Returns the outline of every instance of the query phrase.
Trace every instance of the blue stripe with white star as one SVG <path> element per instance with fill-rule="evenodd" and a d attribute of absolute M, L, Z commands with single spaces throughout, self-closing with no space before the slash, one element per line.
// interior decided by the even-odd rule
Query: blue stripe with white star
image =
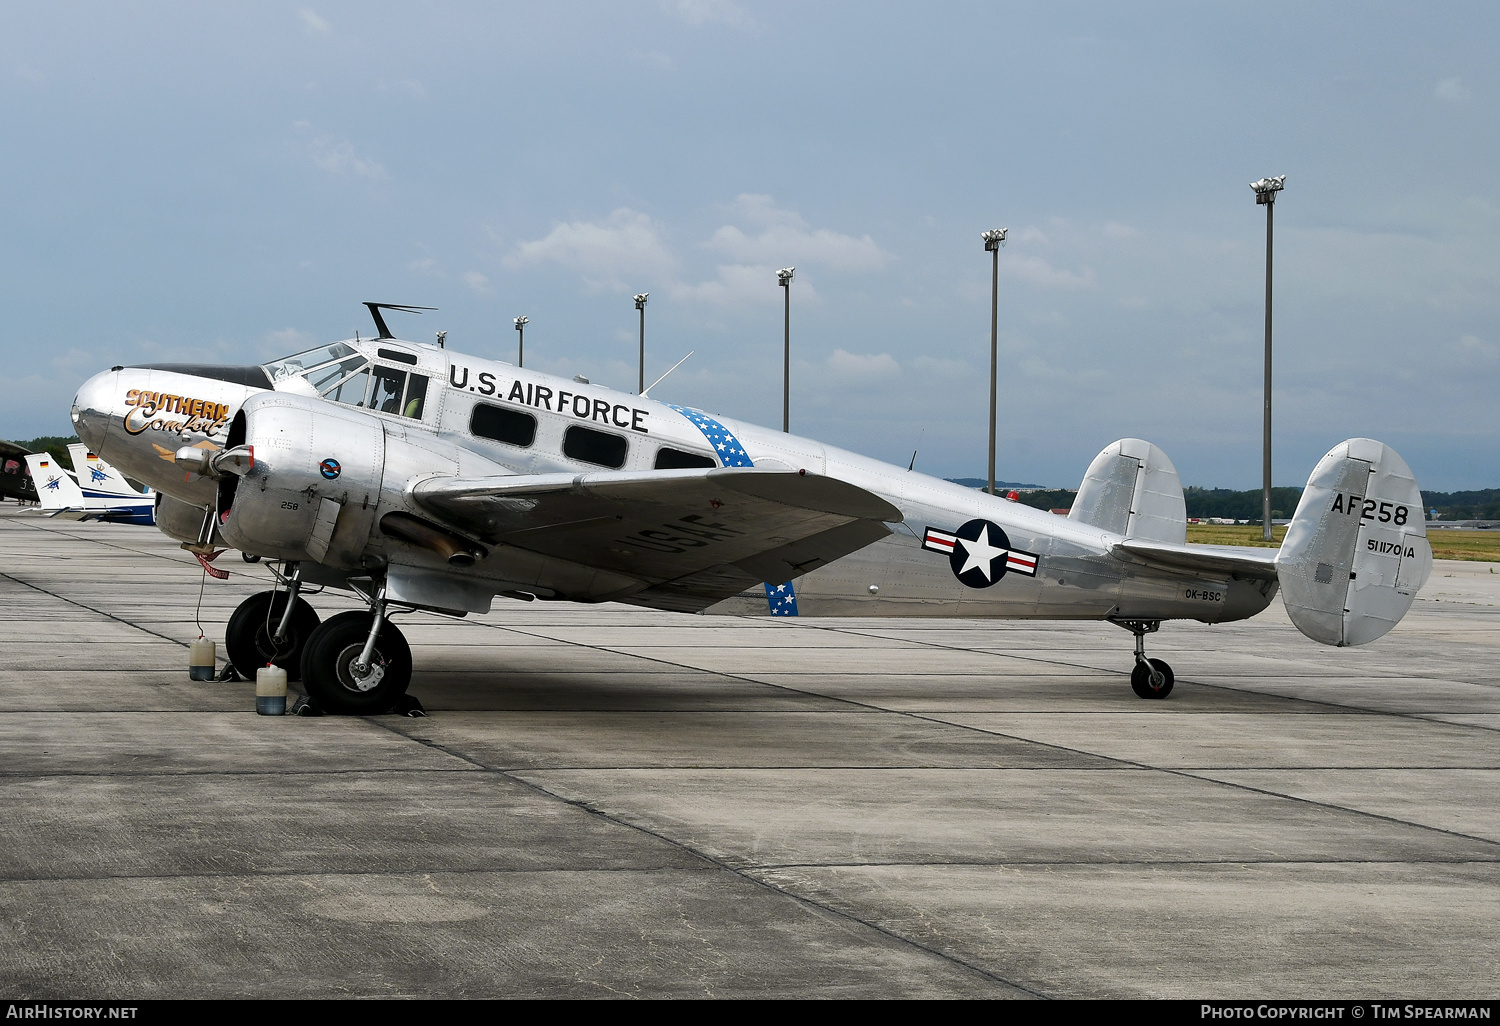
<path fill-rule="evenodd" d="M 681 414 L 697 427 L 709 443 L 724 467 L 752 467 L 753 463 L 743 446 L 730 430 L 713 418 L 700 411 L 671 404 L 666 404 L 672 409 Z M 764 585 L 771 616 L 798 616 L 795 592 L 791 581 L 775 586 L 768 583 Z"/>

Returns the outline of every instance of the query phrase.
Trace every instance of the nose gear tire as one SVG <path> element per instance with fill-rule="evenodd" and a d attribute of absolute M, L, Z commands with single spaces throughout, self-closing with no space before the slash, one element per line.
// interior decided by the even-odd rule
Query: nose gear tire
<path fill-rule="evenodd" d="M 1163 699 L 1170 693 L 1174 684 L 1174 675 L 1169 665 L 1162 660 L 1151 659 L 1147 661 L 1164 676 L 1161 686 L 1153 687 L 1151 680 L 1151 672 L 1145 663 L 1137 663 L 1131 673 L 1132 690 L 1142 699 Z"/>
<path fill-rule="evenodd" d="M 361 611 L 349 611 L 332 616 L 314 631 L 302 654 L 301 677 L 309 696 L 326 713 L 360 715 L 380 714 L 388 711 L 409 685 L 413 666 L 410 648 L 400 630 L 387 621 L 381 628 L 371 660 L 372 667 L 381 671 L 376 682 L 365 691 L 360 685 L 369 683 L 370 673 L 360 677 L 351 666 L 358 658 L 369 635 L 372 614 Z"/>
<path fill-rule="evenodd" d="M 271 641 L 286 607 L 286 592 L 266 592 L 256 594 L 242 602 L 229 619 L 225 634 L 225 651 L 231 663 L 242 677 L 254 681 L 257 669 L 273 662 L 287 671 L 289 681 L 300 680 L 302 656 L 305 645 L 321 622 L 319 615 L 305 600 L 297 598 L 284 642 L 278 646 Z"/>

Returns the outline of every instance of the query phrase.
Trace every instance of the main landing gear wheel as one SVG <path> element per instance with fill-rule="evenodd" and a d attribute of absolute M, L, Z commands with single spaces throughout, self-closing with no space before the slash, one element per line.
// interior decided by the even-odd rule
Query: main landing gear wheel
<path fill-rule="evenodd" d="M 1131 674 L 1131 682 L 1134 692 L 1142 699 L 1163 699 L 1170 693 L 1174 684 L 1174 674 L 1167 662 L 1157 659 L 1147 659 L 1136 664 Z"/>
<path fill-rule="evenodd" d="M 366 671 L 361 673 L 357 665 L 370 634 L 372 613 L 360 611 L 348 611 L 332 617 L 314 631 L 303 652 L 301 674 L 307 693 L 324 712 L 338 714 L 377 714 L 387 712 L 409 686 L 413 666 L 410 648 L 401 632 L 387 621 L 382 624 Z"/>
<path fill-rule="evenodd" d="M 320 615 L 304 600 L 296 598 L 286 635 L 278 646 L 273 639 L 286 607 L 287 593 L 267 591 L 254 595 L 240 604 L 229 620 L 225 635 L 225 650 L 230 662 L 242 677 L 253 680 L 257 669 L 273 662 L 287 671 L 289 680 L 299 680 L 303 650 L 308 640 L 320 624 Z"/>

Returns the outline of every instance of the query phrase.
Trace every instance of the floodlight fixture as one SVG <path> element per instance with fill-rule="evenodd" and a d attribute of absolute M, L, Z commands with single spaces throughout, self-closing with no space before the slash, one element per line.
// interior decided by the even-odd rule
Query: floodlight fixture
<path fill-rule="evenodd" d="M 984 242 L 986 252 L 996 252 L 1005 243 L 1009 229 L 1001 228 L 982 232 L 982 238 Z"/>
<path fill-rule="evenodd" d="M 787 267 L 777 271 L 778 285 L 782 287 L 788 287 L 794 276 L 795 267 Z"/>
<path fill-rule="evenodd" d="M 1276 193 L 1284 189 L 1286 176 L 1282 175 L 1274 177 L 1268 177 L 1249 184 L 1255 192 L 1257 205 L 1269 205 L 1274 204 Z"/>
<path fill-rule="evenodd" d="M 524 367 L 524 326 L 529 323 L 529 317 L 525 316 L 519 316 L 514 319 L 514 325 L 515 329 L 518 333 L 518 367 Z"/>
<path fill-rule="evenodd" d="M 634 295 L 635 306 L 637 310 L 643 310 L 647 302 L 649 293 L 643 293 Z"/>

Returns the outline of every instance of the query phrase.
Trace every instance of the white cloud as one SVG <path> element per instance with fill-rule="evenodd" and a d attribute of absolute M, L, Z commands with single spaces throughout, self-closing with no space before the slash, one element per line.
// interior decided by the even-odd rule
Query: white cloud
<path fill-rule="evenodd" d="M 912 366 L 917 370 L 923 373 L 946 379 L 960 379 L 972 373 L 967 363 L 957 360 L 926 355 L 919 355 L 912 360 Z"/>
<path fill-rule="evenodd" d="M 427 99 L 427 92 L 424 85 L 418 80 L 410 78 L 405 78 L 381 83 L 379 87 L 383 92 L 396 92 L 403 93 L 411 98 L 421 100 Z"/>
<path fill-rule="evenodd" d="M 671 70 L 675 65 L 675 61 L 667 54 L 659 50 L 643 51 L 638 51 L 632 54 L 631 60 L 635 63 L 659 70 Z"/>
<path fill-rule="evenodd" d="M 743 9 L 729 0 L 664 0 L 661 8 L 692 25 L 721 24 L 736 28 L 748 27 L 751 23 L 749 17 Z"/>
<path fill-rule="evenodd" d="M 700 303 L 723 307 L 776 304 L 782 302 L 781 292 L 776 282 L 776 266 L 771 264 L 755 265 L 735 265 L 719 265 L 715 279 L 695 284 L 677 283 L 670 288 L 669 293 L 674 300 Z M 798 290 L 798 301 L 815 301 L 817 297 L 811 287 L 799 280 L 795 284 Z"/>
<path fill-rule="evenodd" d="M 1472 96 L 1471 90 L 1463 84 L 1459 78 L 1453 77 L 1439 81 L 1434 90 L 1434 95 L 1438 98 L 1451 103 L 1462 103 L 1468 101 Z"/>
<path fill-rule="evenodd" d="M 386 178 L 386 172 L 379 162 L 359 154 L 349 140 L 314 132 L 310 122 L 300 121 L 292 126 L 301 138 L 301 144 L 304 151 L 316 166 L 332 175 L 341 176 L 349 175 L 375 180 Z"/>
<path fill-rule="evenodd" d="M 624 288 L 623 276 L 630 276 L 633 288 L 671 274 L 677 263 L 664 243 L 656 226 L 648 216 L 626 208 L 619 208 L 603 221 L 561 223 L 541 239 L 519 243 L 505 261 L 508 267 L 518 267 L 550 262 L 576 270 L 593 287 Z"/>
<path fill-rule="evenodd" d="M 268 359 L 289 355 L 309 350 L 317 344 L 317 339 L 310 334 L 294 328 L 289 327 L 266 333 L 257 348 Z"/>
<path fill-rule="evenodd" d="M 888 354 L 854 354 L 840 348 L 834 350 L 825 363 L 829 373 L 835 378 L 847 380 L 864 380 L 897 376 L 902 372 L 898 362 Z"/>
<path fill-rule="evenodd" d="M 1095 285 L 1095 274 L 1091 268 L 1086 268 L 1080 273 L 1054 268 L 1046 259 L 1038 257 L 1027 257 L 1002 253 L 999 260 L 999 268 L 1002 276 L 1041 288 L 1087 288 Z"/>
<path fill-rule="evenodd" d="M 831 269 L 845 271 L 879 271 L 892 260 L 868 234 L 858 238 L 826 229 L 809 231 L 804 220 L 794 212 L 776 208 L 770 196 L 743 194 L 731 206 L 731 210 L 761 230 L 752 236 L 736 225 L 725 225 L 714 233 L 707 245 L 740 264 L 775 264 L 779 266 L 819 264 Z"/>
<path fill-rule="evenodd" d="M 1458 341 L 1457 348 L 1460 354 L 1469 358 L 1477 357 L 1487 359 L 1495 357 L 1500 350 L 1492 343 L 1487 342 L 1472 334 L 1464 334 Z"/>
<path fill-rule="evenodd" d="M 479 295 L 490 296 L 495 294 L 487 277 L 481 273 L 474 271 L 463 273 L 462 278 L 465 285 Z"/>
<path fill-rule="evenodd" d="M 304 30 L 310 34 L 325 34 L 331 32 L 331 25 L 323 18 L 310 8 L 303 8 L 298 13 L 299 18 L 303 24 Z"/>

